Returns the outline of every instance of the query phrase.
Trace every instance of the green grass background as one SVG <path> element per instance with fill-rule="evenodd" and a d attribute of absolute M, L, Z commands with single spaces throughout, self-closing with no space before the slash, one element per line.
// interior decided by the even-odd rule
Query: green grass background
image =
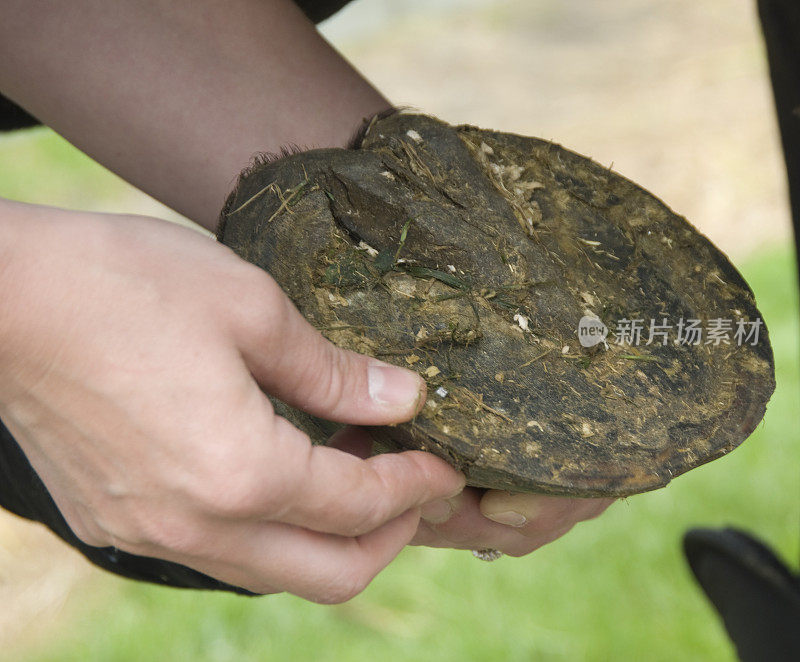
<path fill-rule="evenodd" d="M 345 605 L 322 607 L 286 595 L 251 599 L 229 595 L 163 589 L 99 574 L 79 585 L 52 623 L 38 624 L 40 643 L 0 653 L 0 658 L 19 662 L 139 660 L 207 661 L 294 660 L 451 660 L 461 662 L 495 660 L 730 660 L 734 656 L 719 622 L 694 583 L 680 552 L 681 535 L 690 527 L 734 525 L 757 533 L 795 566 L 800 544 L 800 461 L 798 341 L 798 313 L 794 255 L 788 246 L 777 246 L 752 257 L 739 266 L 752 287 L 769 328 L 777 361 L 777 388 L 766 417 L 750 440 L 736 452 L 676 480 L 669 488 L 618 502 L 602 518 L 580 525 L 566 537 L 523 559 L 504 558 L 492 564 L 478 562 L 467 552 L 409 548 L 359 596 Z M 46 130 L 0 141 L 0 196 L 73 207 L 124 210 L 131 189 Z"/>

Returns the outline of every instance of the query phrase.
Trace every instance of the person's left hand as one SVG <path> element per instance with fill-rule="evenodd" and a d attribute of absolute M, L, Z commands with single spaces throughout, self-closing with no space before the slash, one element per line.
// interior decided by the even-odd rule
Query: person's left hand
<path fill-rule="evenodd" d="M 410 544 L 423 546 L 473 550 L 494 549 L 510 556 L 524 556 L 564 535 L 578 523 L 598 516 L 616 500 L 609 498 L 573 498 L 466 487 L 460 494 L 447 500 L 433 502 L 423 507 L 417 533 Z M 355 427 L 345 427 L 332 437 L 328 445 L 364 458 L 370 456 L 372 449 L 372 439 L 365 430 Z"/>

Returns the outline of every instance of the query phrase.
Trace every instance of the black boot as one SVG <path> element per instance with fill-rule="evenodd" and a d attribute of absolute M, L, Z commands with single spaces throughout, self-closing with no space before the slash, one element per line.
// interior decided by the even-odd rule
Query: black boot
<path fill-rule="evenodd" d="M 688 562 L 697 580 L 720 615 L 742 662 L 800 661 L 800 580 L 761 542 L 738 530 L 728 528 L 722 530 L 692 529 L 684 536 L 683 545 Z"/>

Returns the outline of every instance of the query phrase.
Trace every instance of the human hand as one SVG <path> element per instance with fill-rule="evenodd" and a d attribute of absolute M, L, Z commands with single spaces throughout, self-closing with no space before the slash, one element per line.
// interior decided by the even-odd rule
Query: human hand
<path fill-rule="evenodd" d="M 579 522 L 599 516 L 615 500 L 608 498 L 582 498 L 558 497 L 541 494 L 512 493 L 500 490 L 489 490 L 467 487 L 458 495 L 426 504 L 422 509 L 418 530 L 410 544 L 471 550 L 495 549 L 511 556 L 524 556 L 564 535 Z M 363 458 L 369 457 L 372 450 L 372 440 L 367 432 L 359 428 L 347 427 L 331 438 L 330 445 Z"/>
<path fill-rule="evenodd" d="M 287 591 L 318 602 L 338 602 L 354 596 L 413 538 L 419 525 L 419 506 L 461 492 L 465 478 L 439 458 L 415 451 L 362 460 L 334 448 L 312 447 L 307 437 L 275 414 L 263 390 L 317 416 L 357 424 L 386 424 L 410 418 L 422 403 L 424 384 L 415 373 L 335 348 L 303 319 L 268 274 L 235 256 L 230 249 L 188 229 L 151 218 L 75 213 L 0 201 L 0 291 L 3 303 L 0 313 L 0 415 L 21 446 L 73 531 L 85 543 L 173 561 L 258 593 Z"/>
<path fill-rule="evenodd" d="M 575 498 L 526 493 L 515 493 L 499 490 L 486 490 L 469 487 L 455 497 L 427 505 L 422 510 L 422 516 L 417 534 L 410 544 L 473 550 L 494 549 L 511 556 L 524 556 L 568 533 L 577 523 L 597 517 L 615 501 L 609 498 Z"/>

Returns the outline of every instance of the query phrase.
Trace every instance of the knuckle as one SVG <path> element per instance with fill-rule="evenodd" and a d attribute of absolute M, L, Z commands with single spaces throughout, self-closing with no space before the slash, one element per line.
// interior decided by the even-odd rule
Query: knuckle
<path fill-rule="evenodd" d="M 276 472 L 263 473 L 259 468 L 264 466 L 264 446 L 261 439 L 240 437 L 206 447 L 196 458 L 193 471 L 185 476 L 185 481 L 180 487 L 180 497 L 194 510 L 205 516 L 235 519 L 250 517 L 260 514 L 260 508 L 270 484 L 269 480 Z"/>
<path fill-rule="evenodd" d="M 310 457 L 314 448 L 308 435 L 294 427 L 289 421 L 280 416 L 275 416 L 273 431 L 271 437 L 271 455 L 270 470 L 251 473 L 251 487 L 242 486 L 251 498 L 256 500 L 254 507 L 259 515 L 279 519 L 291 512 L 306 498 L 307 477 Z M 275 458 L 280 458 L 280 463 L 276 465 Z M 336 514 L 331 504 L 332 515 Z"/>
<path fill-rule="evenodd" d="M 348 355 L 343 351 L 334 347 L 326 341 L 321 341 L 316 344 L 316 350 L 306 363 L 306 368 L 309 373 L 309 383 L 315 383 L 314 396 L 317 406 L 327 409 L 332 409 L 346 396 L 347 392 L 351 388 Z"/>
<path fill-rule="evenodd" d="M 201 486 L 194 500 L 196 504 L 204 514 L 229 519 L 247 518 L 257 514 L 259 501 L 257 497 L 259 489 L 254 471 L 249 468 L 241 468 L 231 471 L 218 470 L 211 479 Z"/>
<path fill-rule="evenodd" d="M 202 554 L 208 540 L 205 529 L 195 523 L 184 520 L 170 520 L 159 518 L 151 520 L 141 528 L 139 540 L 135 546 L 147 549 L 165 551 L 182 556 L 194 556 Z"/>
<path fill-rule="evenodd" d="M 356 538 L 372 532 L 384 523 L 391 516 L 382 499 L 371 499 L 358 502 L 357 506 L 349 507 L 344 507 L 341 501 L 335 500 L 325 504 L 320 504 L 314 508 L 315 520 L 326 523 L 330 530 L 338 535 Z M 277 518 L 287 509 L 291 507 L 293 499 L 287 494 L 275 499 L 275 503 L 283 506 L 276 514 Z"/>
<path fill-rule="evenodd" d="M 270 335 L 275 332 L 283 318 L 282 314 L 276 314 L 285 304 L 285 296 L 270 275 L 258 267 L 248 264 L 245 283 L 243 289 L 244 295 L 237 298 L 238 307 L 248 328 L 256 329 L 262 334 Z"/>
<path fill-rule="evenodd" d="M 360 482 L 361 486 L 369 486 L 371 482 L 375 487 L 362 490 L 366 494 L 370 494 L 369 498 L 359 503 L 357 511 L 351 514 L 348 524 L 348 533 L 353 536 L 359 536 L 371 532 L 389 520 L 394 513 L 390 487 L 381 472 L 374 471 L 373 467 L 367 463 L 361 463 L 362 478 Z"/>
<path fill-rule="evenodd" d="M 424 503 L 434 497 L 449 497 L 453 494 L 442 494 L 443 488 L 447 488 L 450 475 L 442 474 L 443 467 L 448 473 L 454 470 L 440 458 L 427 451 L 410 450 L 397 453 L 384 453 L 369 459 L 387 491 L 395 492 L 407 500 L 409 506 Z"/>
<path fill-rule="evenodd" d="M 350 523 L 350 534 L 353 536 L 360 536 L 368 533 L 377 528 L 387 520 L 389 515 L 384 499 L 378 498 L 372 500 L 362 511 L 355 515 Z"/>
<path fill-rule="evenodd" d="M 333 580 L 329 582 L 319 594 L 315 596 L 313 601 L 322 604 L 340 604 L 349 601 L 361 593 L 368 586 L 371 577 L 349 571 L 338 574 Z"/>

